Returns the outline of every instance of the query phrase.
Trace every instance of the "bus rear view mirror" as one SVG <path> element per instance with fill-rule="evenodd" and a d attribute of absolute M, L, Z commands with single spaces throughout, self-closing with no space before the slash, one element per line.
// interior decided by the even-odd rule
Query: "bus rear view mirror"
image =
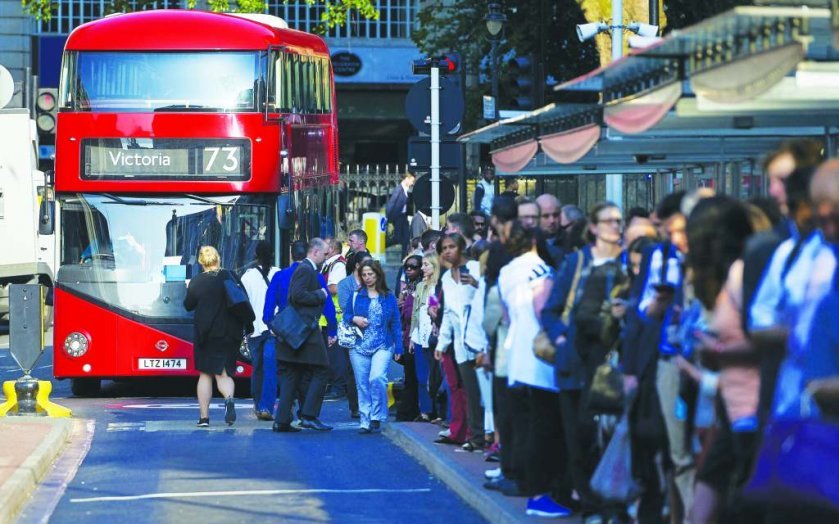
<path fill-rule="evenodd" d="M 38 233 L 41 235 L 50 235 L 54 234 L 55 224 L 55 200 L 43 199 L 39 208 L 39 220 Z"/>

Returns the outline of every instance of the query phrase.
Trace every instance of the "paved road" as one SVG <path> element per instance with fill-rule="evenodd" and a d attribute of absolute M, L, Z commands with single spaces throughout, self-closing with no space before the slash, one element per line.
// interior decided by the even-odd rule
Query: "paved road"
<path fill-rule="evenodd" d="M 164 385 L 106 384 L 103 399 L 71 398 L 68 381 L 55 382 L 54 401 L 72 408 L 75 416 L 94 420 L 92 444 L 74 477 L 67 483 L 67 463 L 59 467 L 25 510 L 21 522 L 38 521 L 49 514 L 47 500 L 58 501 L 48 521 L 56 523 L 99 522 L 299 522 L 424 522 L 445 518 L 465 523 L 482 522 L 482 518 L 416 462 L 382 435 L 359 436 L 343 402 L 326 402 L 322 419 L 337 426 L 332 433 L 274 434 L 269 423 L 254 419 L 247 398 L 236 401 L 240 420 L 230 429 L 222 423 L 223 410 L 219 401 L 213 405 L 210 430 L 196 428 L 197 407 L 193 398 L 194 382 L 177 382 Z M 20 375 L 8 354 L 6 337 L 0 337 L 0 378 L 7 381 Z M 49 377 L 50 360 L 48 351 L 35 370 L 40 379 Z M 78 443 L 71 453 L 83 454 Z"/>

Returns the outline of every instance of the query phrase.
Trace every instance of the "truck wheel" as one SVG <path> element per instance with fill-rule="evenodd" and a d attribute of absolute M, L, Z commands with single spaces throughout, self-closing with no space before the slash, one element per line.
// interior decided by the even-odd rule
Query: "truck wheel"
<path fill-rule="evenodd" d="M 71 390 L 74 395 L 78 397 L 93 397 L 99 395 L 101 388 L 101 379 L 78 378 L 80 379 L 71 379 Z"/>

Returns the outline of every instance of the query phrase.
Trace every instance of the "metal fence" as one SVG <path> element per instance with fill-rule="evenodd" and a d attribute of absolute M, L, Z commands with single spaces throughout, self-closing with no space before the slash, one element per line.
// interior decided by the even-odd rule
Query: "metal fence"
<path fill-rule="evenodd" d="M 419 8 L 419 0 L 374 0 L 373 3 L 379 12 L 379 18 L 374 20 L 365 19 L 356 12 L 351 12 L 346 22 L 329 30 L 325 36 L 328 38 L 387 39 L 409 39 L 416 24 L 416 14 Z M 56 0 L 55 9 L 50 20 L 39 22 L 37 32 L 43 34 L 67 34 L 80 25 L 87 22 L 101 18 L 113 11 L 113 0 Z M 291 28 L 312 33 L 321 23 L 321 18 L 326 8 L 323 3 L 308 4 L 305 0 L 295 1 L 270 0 L 265 3 L 266 8 L 265 12 L 283 18 Z M 186 0 L 159 0 L 150 5 L 140 4 L 144 9 L 158 9 L 181 8 L 186 7 Z M 128 0 L 128 4 L 134 11 L 138 6 L 137 0 Z M 230 3 L 235 8 L 235 2 Z"/>
<path fill-rule="evenodd" d="M 330 201 L 335 205 L 336 227 L 336 237 L 345 238 L 352 229 L 360 228 L 362 224 L 363 214 L 367 212 L 383 212 L 388 197 L 395 186 L 400 183 L 409 166 L 387 165 L 356 165 L 346 166 L 341 171 L 339 184 L 333 187 L 333 196 Z"/>

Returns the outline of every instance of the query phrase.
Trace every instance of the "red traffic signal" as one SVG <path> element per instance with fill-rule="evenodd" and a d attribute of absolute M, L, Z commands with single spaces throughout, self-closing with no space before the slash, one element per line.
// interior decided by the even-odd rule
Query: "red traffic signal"
<path fill-rule="evenodd" d="M 457 73 L 459 68 L 459 56 L 455 53 L 440 57 L 428 57 L 421 59 L 412 61 L 412 73 L 416 75 L 429 75 L 431 68 L 438 68 L 441 75 L 447 75 Z"/>

